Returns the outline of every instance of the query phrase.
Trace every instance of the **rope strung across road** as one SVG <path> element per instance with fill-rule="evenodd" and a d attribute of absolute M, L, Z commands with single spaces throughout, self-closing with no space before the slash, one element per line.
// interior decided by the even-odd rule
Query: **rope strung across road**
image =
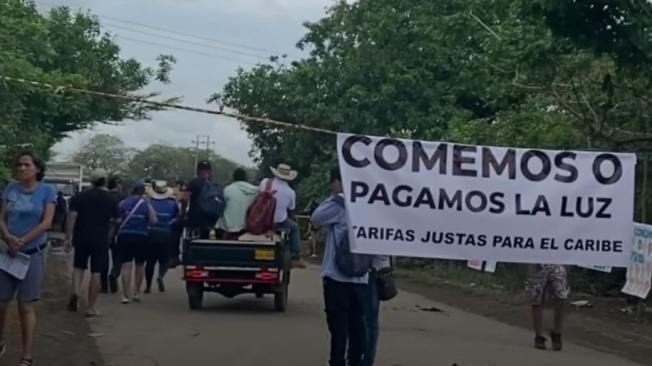
<path fill-rule="evenodd" d="M 210 109 L 186 106 L 174 103 L 154 101 L 145 98 L 132 95 L 111 93 L 91 90 L 71 86 L 55 85 L 48 83 L 1 75 L 0 80 L 16 82 L 52 90 L 55 94 L 64 91 L 68 91 L 131 101 L 166 108 L 170 108 L 200 113 L 224 116 L 240 120 L 245 123 L 261 123 L 284 128 L 290 128 L 314 132 L 329 134 L 337 134 L 337 131 L 313 127 L 307 125 L 275 120 L 267 118 L 256 117 Z"/>

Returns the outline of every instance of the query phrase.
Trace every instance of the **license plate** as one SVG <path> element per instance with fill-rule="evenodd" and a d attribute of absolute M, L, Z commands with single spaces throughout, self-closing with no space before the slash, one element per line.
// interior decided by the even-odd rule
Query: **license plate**
<path fill-rule="evenodd" d="M 274 250 L 255 250 L 255 260 L 274 260 L 275 258 L 275 254 Z"/>

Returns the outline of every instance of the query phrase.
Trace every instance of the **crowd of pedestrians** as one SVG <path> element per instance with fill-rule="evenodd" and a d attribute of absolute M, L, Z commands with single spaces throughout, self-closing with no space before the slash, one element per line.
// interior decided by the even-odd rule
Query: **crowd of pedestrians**
<path fill-rule="evenodd" d="M 179 243 L 183 229 L 198 238 L 214 237 L 236 241 L 247 230 L 247 215 L 255 199 L 266 192 L 274 196 L 276 205 L 273 214 L 274 227 L 288 232 L 294 268 L 303 268 L 306 264 L 300 259 L 301 237 L 294 213 L 297 197 L 290 183 L 298 174 L 285 164 L 271 169 L 273 176 L 265 179 L 257 186 L 249 183 L 244 169 L 235 169 L 232 183 L 223 190 L 213 182 L 210 162 L 202 161 L 197 164 L 196 177 L 186 183 L 178 181 L 172 189 L 165 181 L 133 184 L 127 196 L 123 195 L 121 181 L 101 169 L 94 170 L 90 176 L 91 188 L 72 196 L 65 215 L 65 247 L 68 252 L 74 250 L 72 290 L 67 310 L 77 312 L 83 304 L 87 318 L 101 315 L 96 303 L 100 293 L 117 293 L 121 287 L 123 304 L 142 301 L 142 293 L 151 293 L 155 273 L 158 291 L 165 292 L 165 277 L 168 269 L 179 264 Z M 338 168 L 331 170 L 329 183 L 331 195 L 314 210 L 311 216 L 312 225 L 326 229 L 326 240 L 321 272 L 327 327 L 331 333 L 329 366 L 370 366 L 374 364 L 379 335 L 380 302 L 396 297 L 396 289 L 391 276 L 391 262 L 386 256 L 366 256 L 352 253 L 348 245 L 348 221 L 341 176 Z M 45 265 L 44 252 L 47 246 L 46 232 L 56 223 L 63 226 L 63 221 L 54 221 L 57 207 L 62 205 L 53 187 L 42 182 L 46 169 L 45 163 L 33 153 L 22 153 L 15 162 L 17 179 L 3 190 L 0 214 L 0 236 L 10 256 L 24 255 L 29 257 L 29 265 L 24 278 L 20 279 L 0 270 L 0 357 L 6 352 L 5 330 L 10 301 L 17 300 L 23 338 L 23 352 L 19 366 L 31 366 L 36 317 L 34 305 L 40 298 Z M 552 301 L 555 306 L 555 324 L 551 337 L 554 350 L 562 350 L 561 333 L 564 315 L 564 301 L 568 295 L 566 272 L 562 266 L 540 265 L 531 267 L 526 286 L 532 300 L 532 315 L 535 332 L 535 348 L 545 349 L 546 338 L 542 334 L 542 304 Z M 218 215 L 207 215 L 203 200 L 212 201 L 214 192 L 225 202 Z M 81 298 L 84 275 L 90 269 L 88 298 Z"/>

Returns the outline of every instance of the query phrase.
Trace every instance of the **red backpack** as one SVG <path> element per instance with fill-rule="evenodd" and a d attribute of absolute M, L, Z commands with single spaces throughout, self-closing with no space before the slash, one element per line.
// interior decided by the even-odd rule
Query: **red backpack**
<path fill-rule="evenodd" d="M 246 231 L 255 235 L 262 235 L 274 230 L 274 218 L 276 206 L 276 197 L 273 195 L 277 192 L 272 190 L 273 178 L 268 178 L 265 190 L 258 195 L 247 210 L 246 223 Z"/>

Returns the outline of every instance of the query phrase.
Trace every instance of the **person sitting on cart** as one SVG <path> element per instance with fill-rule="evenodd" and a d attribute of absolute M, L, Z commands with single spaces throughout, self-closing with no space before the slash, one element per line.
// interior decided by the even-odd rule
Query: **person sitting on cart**
<path fill-rule="evenodd" d="M 273 192 L 276 199 L 276 205 L 274 217 L 275 228 L 288 230 L 289 234 L 289 244 L 292 255 L 292 266 L 295 268 L 307 268 L 300 256 L 301 252 L 301 237 L 298 224 L 294 217 L 294 212 L 296 208 L 296 194 L 289 183 L 298 177 L 298 172 L 294 170 L 287 164 L 279 164 L 277 168 L 269 168 L 275 177 L 264 179 L 261 183 L 259 189 L 261 192 L 267 190 L 268 181 L 272 179 L 270 190 Z"/>
<path fill-rule="evenodd" d="M 241 168 L 236 168 L 233 174 L 233 182 L 224 189 L 224 194 L 226 205 L 224 213 L 218 224 L 218 228 L 223 231 L 223 239 L 228 240 L 237 240 L 241 235 L 245 234 L 246 220 L 247 211 L 258 193 L 258 187 L 252 184 L 247 181 L 247 175 L 245 170 Z"/>
<path fill-rule="evenodd" d="M 201 208 L 202 191 L 207 188 L 207 183 L 221 190 L 217 184 L 212 181 L 212 172 L 211 163 L 207 160 L 198 161 L 196 172 L 197 176 L 188 182 L 186 189 L 185 204 L 183 210 L 186 214 L 186 225 L 190 231 L 191 236 L 203 239 L 209 239 L 211 233 L 220 216 L 218 213 L 215 217 L 210 217 L 203 212 Z"/>

